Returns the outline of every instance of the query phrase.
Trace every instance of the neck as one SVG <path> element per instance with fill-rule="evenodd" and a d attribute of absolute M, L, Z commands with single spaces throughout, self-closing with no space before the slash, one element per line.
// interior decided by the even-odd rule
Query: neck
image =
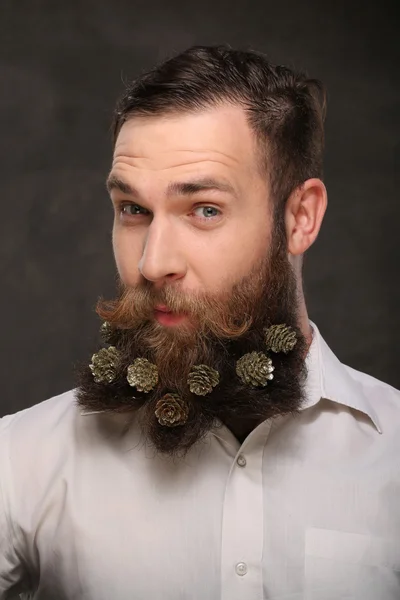
<path fill-rule="evenodd" d="M 307 351 L 311 345 L 313 337 L 313 332 L 309 320 L 308 312 L 306 306 L 304 296 L 302 296 L 300 300 L 299 307 L 299 326 L 307 342 Z"/>
<path fill-rule="evenodd" d="M 250 421 L 241 417 L 234 417 L 228 420 L 225 424 L 238 440 L 241 445 L 248 436 L 262 421 L 261 419 Z"/>

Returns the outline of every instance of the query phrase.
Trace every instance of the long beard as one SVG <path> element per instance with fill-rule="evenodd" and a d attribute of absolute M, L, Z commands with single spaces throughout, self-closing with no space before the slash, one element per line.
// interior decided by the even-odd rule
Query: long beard
<path fill-rule="evenodd" d="M 116 333 L 111 341 L 120 353 L 118 375 L 112 383 L 96 383 L 88 366 L 83 366 L 78 373 L 78 403 L 84 408 L 113 412 L 131 412 L 139 421 L 145 436 L 159 452 L 167 454 L 184 454 L 216 424 L 242 421 L 256 424 L 271 417 L 298 411 L 302 403 L 304 394 L 306 341 L 299 328 L 296 279 L 282 243 L 272 243 L 270 253 L 245 277 L 229 289 L 212 295 L 205 293 L 190 294 L 182 292 L 177 284 L 166 286 L 157 292 L 148 281 L 133 288 L 122 287 L 117 300 L 99 303 L 97 313 L 111 325 Z M 242 382 L 236 372 L 236 363 L 245 354 L 251 352 L 265 352 L 265 328 L 282 323 L 293 328 L 297 335 L 297 344 L 290 353 L 273 354 L 274 378 L 266 387 L 253 387 Z M 158 367 L 159 382 L 156 388 L 148 393 L 138 391 L 129 385 L 126 378 L 127 367 L 138 357 L 146 358 Z M 156 404 L 167 392 L 179 395 L 189 408 L 188 420 L 182 425 L 171 427 L 160 424 L 155 415 Z M 211 392 L 204 396 L 195 395 L 189 391 L 188 377 L 193 365 L 205 364 L 219 372 L 220 382 Z M 190 318 L 188 323 L 169 328 L 160 325 L 154 318 L 154 306 L 165 305 L 173 312 L 187 314 Z"/>

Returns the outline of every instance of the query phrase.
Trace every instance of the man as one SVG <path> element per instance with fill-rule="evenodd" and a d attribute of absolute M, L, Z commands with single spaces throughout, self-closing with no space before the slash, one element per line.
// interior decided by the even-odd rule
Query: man
<path fill-rule="evenodd" d="M 339 363 L 309 319 L 302 290 L 302 257 L 318 236 L 328 200 L 322 177 L 324 93 L 320 82 L 269 63 L 262 54 L 221 47 L 193 47 L 132 82 L 116 109 L 114 124 L 114 159 L 107 183 L 114 209 L 113 246 L 121 284 L 117 300 L 99 302 L 103 341 L 79 372 L 77 389 L 0 420 L 0 599 L 19 593 L 34 599 L 153 600 L 262 600 L 391 600 L 400 599 L 400 446 L 399 391 Z"/>

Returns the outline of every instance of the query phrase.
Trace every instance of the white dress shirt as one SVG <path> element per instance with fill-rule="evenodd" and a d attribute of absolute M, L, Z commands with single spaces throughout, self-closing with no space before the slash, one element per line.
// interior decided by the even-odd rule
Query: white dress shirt
<path fill-rule="evenodd" d="M 126 426 L 126 416 L 87 412 L 77 407 L 73 390 L 0 420 L 0 600 L 22 593 L 21 598 L 45 600 L 400 600 L 400 393 L 388 385 L 339 363 L 313 324 L 314 338 L 308 357 L 307 401 L 299 415 L 280 417 L 261 423 L 241 445 L 225 425 L 210 432 L 204 443 L 194 446 L 184 460 L 158 456 L 143 442 L 138 425 Z"/>

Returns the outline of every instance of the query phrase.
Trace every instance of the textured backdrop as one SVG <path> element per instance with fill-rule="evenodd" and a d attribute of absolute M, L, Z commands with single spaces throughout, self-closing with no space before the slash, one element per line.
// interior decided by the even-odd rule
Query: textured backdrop
<path fill-rule="evenodd" d="M 400 332 L 399 233 L 400 212 L 399 187 L 399 58 L 397 2 L 304 2 L 202 1 L 74 0 L 62 1 L 2 0 L 0 4 L 1 233 L 1 378 L 0 415 L 22 409 L 73 386 L 73 364 L 89 355 L 99 324 L 92 310 L 99 294 L 112 295 L 116 286 L 111 246 L 112 209 L 103 185 L 111 159 L 109 127 L 113 103 L 124 87 L 122 83 L 160 60 L 191 45 L 227 42 L 234 46 L 251 46 L 267 53 L 273 61 L 305 69 L 313 76 L 320 77 L 328 87 L 327 147 L 325 168 L 330 204 L 322 233 L 306 260 L 306 288 L 311 318 L 317 323 L 329 344 L 343 361 L 400 388 L 398 340 Z"/>

